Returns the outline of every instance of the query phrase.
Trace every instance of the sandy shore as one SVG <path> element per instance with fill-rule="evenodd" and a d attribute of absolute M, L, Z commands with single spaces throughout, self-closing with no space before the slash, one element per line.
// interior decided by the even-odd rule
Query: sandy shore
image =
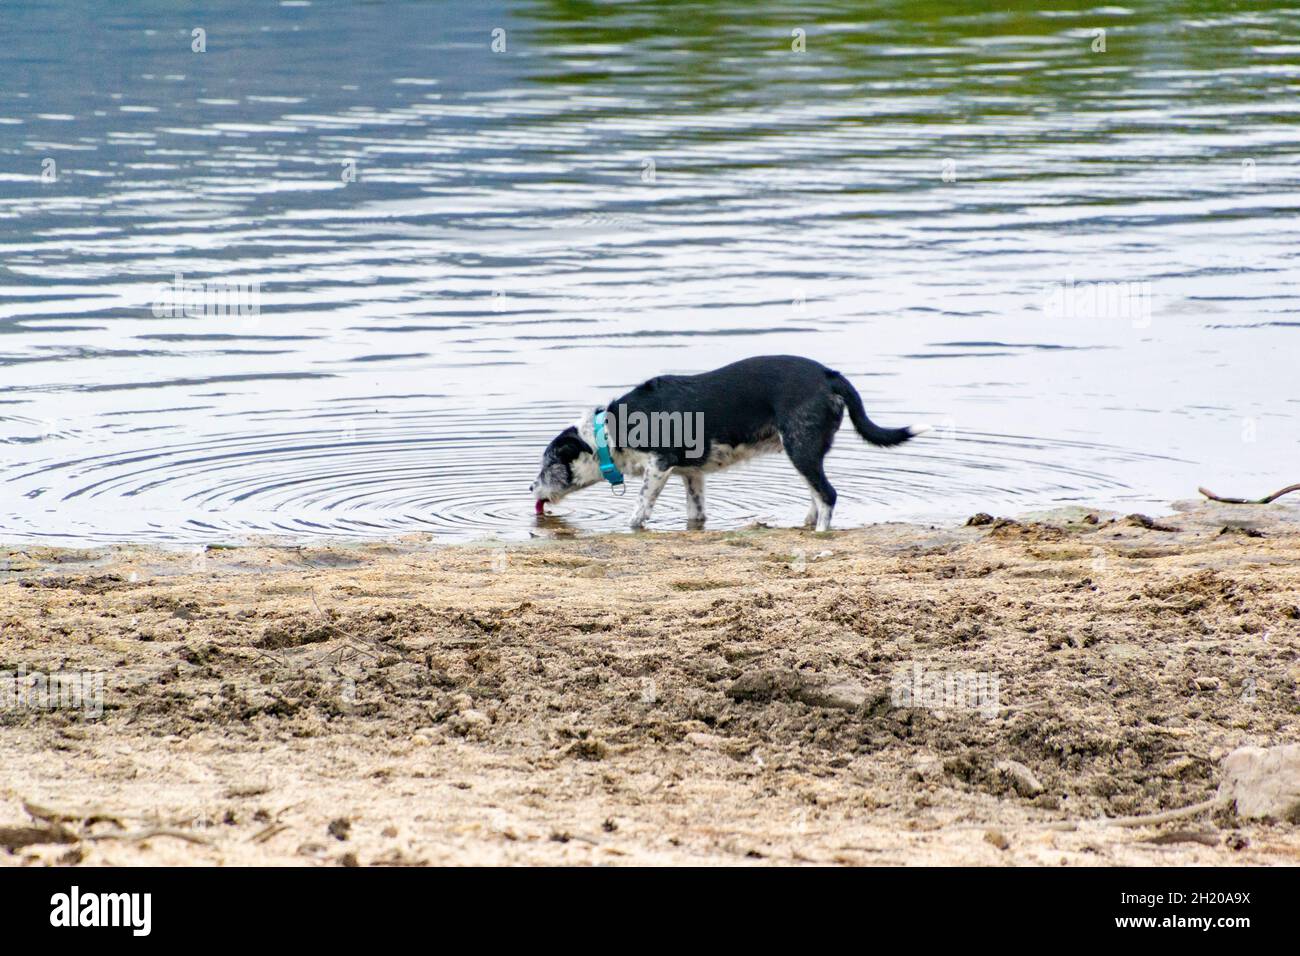
<path fill-rule="evenodd" d="M 1224 808 L 1163 825 L 1108 827 L 1095 821 L 1185 807 L 1215 795 L 1221 758 L 1235 746 L 1300 740 L 1300 508 L 1196 506 L 1150 522 L 1082 511 L 960 527 L 878 526 L 823 535 L 784 529 L 579 537 L 558 533 L 526 544 L 441 547 L 425 540 L 305 548 L 243 547 L 193 555 L 127 547 L 87 551 L 0 547 L 0 668 L 32 681 L 45 674 L 103 674 L 102 709 L 10 701 L 0 712 L 0 863 L 179 864 L 710 863 L 1297 864 L 1300 827 L 1246 822 Z"/>

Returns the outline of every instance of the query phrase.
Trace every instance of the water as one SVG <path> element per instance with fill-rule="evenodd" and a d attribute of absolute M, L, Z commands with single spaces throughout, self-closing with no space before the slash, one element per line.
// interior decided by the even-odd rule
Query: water
<path fill-rule="evenodd" d="M 1206 485 L 1224 494 L 1260 495 L 1300 478 L 1296 390 L 1300 11 L 1275 4 L 1165 3 L 1123 8 L 1053 0 L 1040 11 L 957 13 L 950 2 L 775 4 L 365 3 L 88 3 L 64 7 L 18 0 L 0 14 L 0 539 L 78 543 L 126 540 L 190 543 L 263 535 L 364 537 L 423 531 L 445 538 L 621 528 L 631 508 L 598 487 L 567 500 L 538 530 L 526 491 L 545 441 L 579 413 L 656 373 L 702 371 L 751 354 L 805 353 L 845 372 L 879 424 L 934 423 L 937 433 L 890 452 L 866 447 L 846 428 L 827 467 L 841 495 L 836 525 L 1086 503 L 1147 510 Z M 775 457 L 710 482 L 711 526 L 801 521 L 806 493 L 787 463 Z M 259 283 L 257 315 L 154 314 L 160 283 Z M 681 492 L 670 486 L 653 525 L 680 526 Z M 191 52 L 193 27 L 206 29 L 207 52 Z"/>

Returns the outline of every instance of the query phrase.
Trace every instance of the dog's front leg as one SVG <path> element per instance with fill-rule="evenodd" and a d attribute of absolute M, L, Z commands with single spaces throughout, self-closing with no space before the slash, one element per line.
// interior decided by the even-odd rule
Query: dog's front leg
<path fill-rule="evenodd" d="M 703 529 L 706 519 L 704 501 L 704 477 L 700 472 L 682 471 L 680 474 L 684 482 L 687 499 L 687 526 L 689 530 Z"/>
<path fill-rule="evenodd" d="M 648 519 L 659 495 L 667 481 L 672 471 L 671 467 L 665 468 L 658 462 L 653 462 L 646 465 L 637 508 L 631 522 L 631 530 L 641 530 Z"/>

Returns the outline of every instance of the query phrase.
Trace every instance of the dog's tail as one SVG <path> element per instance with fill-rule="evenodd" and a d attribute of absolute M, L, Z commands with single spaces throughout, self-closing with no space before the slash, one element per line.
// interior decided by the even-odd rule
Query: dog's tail
<path fill-rule="evenodd" d="M 929 426 L 918 426 L 891 428 L 883 428 L 873 423 L 868 417 L 858 392 L 848 380 L 838 372 L 831 371 L 828 374 L 830 389 L 843 400 L 853 425 L 863 439 L 876 446 L 888 447 L 903 443 L 915 436 L 929 430 Z"/>

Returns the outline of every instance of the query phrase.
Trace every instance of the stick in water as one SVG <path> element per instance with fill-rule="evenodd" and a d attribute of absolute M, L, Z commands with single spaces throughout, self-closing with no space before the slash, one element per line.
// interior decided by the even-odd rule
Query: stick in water
<path fill-rule="evenodd" d="M 1219 496 L 1203 487 L 1198 488 L 1199 492 L 1210 500 L 1224 503 L 1239 504 L 1267 504 L 1291 492 L 1300 490 L 1300 484 L 1292 484 L 1266 497 L 1259 499 L 1248 499 Z"/>

